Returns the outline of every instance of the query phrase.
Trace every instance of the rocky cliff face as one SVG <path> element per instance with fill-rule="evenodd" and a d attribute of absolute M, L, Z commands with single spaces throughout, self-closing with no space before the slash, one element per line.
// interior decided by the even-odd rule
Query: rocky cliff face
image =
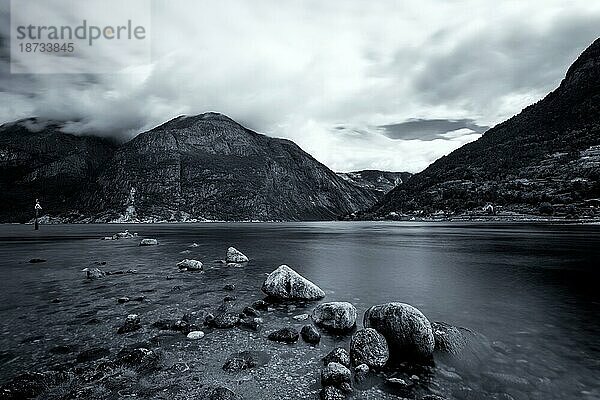
<path fill-rule="evenodd" d="M 349 184 L 290 141 L 272 138 L 251 131 L 220 114 L 209 113 L 191 117 L 179 117 L 145 133 L 118 147 L 102 139 L 70 135 L 60 132 L 61 124 L 49 123 L 42 126 L 34 120 L 5 125 L 0 130 L 0 166 L 2 173 L 2 221 L 23 221 L 31 219 L 34 199 L 39 196 L 46 213 L 77 221 L 168 221 L 211 220 L 326 220 L 367 207 L 375 202 L 375 197 L 371 192 Z"/>
<path fill-rule="evenodd" d="M 412 174 L 408 172 L 393 172 L 374 170 L 363 170 L 361 171 L 342 173 L 338 173 L 339 176 L 355 186 L 357 186 L 369 191 L 375 195 L 379 200 L 388 192 L 409 178 Z"/>
<path fill-rule="evenodd" d="M 95 180 L 101 169 L 111 157 L 116 147 L 112 142 L 95 137 L 75 136 L 61 132 L 62 125 L 55 122 L 45 121 L 32 118 L 0 126 L 0 222 L 22 222 L 32 219 L 35 199 L 39 198 L 43 207 L 54 215 L 64 215 L 78 212 L 78 205 L 82 192 L 94 189 Z"/>
<path fill-rule="evenodd" d="M 453 213 L 480 209 L 489 203 L 506 210 L 531 213 L 598 214 L 600 191 L 600 38 L 589 47 L 571 67 L 559 88 L 537 103 L 525 109 L 518 115 L 486 132 L 481 139 L 467 145 L 440 159 L 393 190 L 367 212 L 367 216 L 380 216 L 417 213 L 428 214 L 439 212 Z"/>

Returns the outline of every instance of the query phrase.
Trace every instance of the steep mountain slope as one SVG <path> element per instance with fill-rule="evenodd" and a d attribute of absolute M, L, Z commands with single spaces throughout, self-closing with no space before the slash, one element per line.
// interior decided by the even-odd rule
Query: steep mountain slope
<path fill-rule="evenodd" d="M 374 170 L 364 170 L 360 171 L 343 173 L 338 173 L 338 175 L 350 183 L 367 190 L 371 192 L 380 199 L 388 192 L 404 181 L 408 179 L 412 174 L 408 172 L 393 172 Z"/>
<path fill-rule="evenodd" d="M 39 198 L 44 210 L 51 210 L 53 216 L 77 211 L 75 207 L 83 190 L 92 190 L 97 175 L 100 169 L 112 155 L 116 146 L 109 141 L 95 137 L 69 135 L 60 131 L 62 126 L 56 122 L 43 121 L 32 118 L 0 126 L 0 222 L 23 222 L 32 219 L 35 199 Z"/>
<path fill-rule="evenodd" d="M 384 216 L 391 212 L 408 213 L 460 212 L 477 209 L 490 202 L 507 210 L 534 213 L 562 212 L 592 214 L 597 212 L 600 187 L 600 39 L 594 42 L 569 69 L 559 88 L 537 103 L 523 110 L 520 114 L 489 130 L 478 140 L 464 146 L 435 162 L 422 172 L 415 175 L 392 191 L 367 212 L 368 216 Z"/>
<path fill-rule="evenodd" d="M 372 205 L 376 198 L 368 191 L 352 186 L 290 141 L 268 137 L 247 129 L 221 114 L 207 113 L 192 117 L 180 117 L 142 134 L 120 147 L 98 180 L 99 189 L 88 195 L 83 204 L 102 220 L 180 220 L 199 219 L 222 220 L 311 220 L 330 219 Z"/>

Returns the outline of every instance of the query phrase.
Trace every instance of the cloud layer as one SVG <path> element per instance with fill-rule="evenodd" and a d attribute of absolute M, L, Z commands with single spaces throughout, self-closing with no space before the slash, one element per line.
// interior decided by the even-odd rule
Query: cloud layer
<path fill-rule="evenodd" d="M 491 126 L 513 115 L 557 86 L 571 63 L 598 36 L 600 23 L 600 3 L 587 0 L 555 0 L 490 2 L 433 0 L 364 2 L 359 0 L 283 2 L 274 0 L 232 1 L 156 0 L 152 2 L 152 65 L 133 66 L 123 73 L 95 75 L 9 75 L 6 43 L 0 51 L 0 122 L 31 116 L 71 121 L 69 129 L 74 132 L 90 132 L 127 138 L 177 115 L 219 111 L 257 131 L 274 136 L 290 138 L 334 170 L 343 171 L 372 168 L 417 172 L 441 156 L 480 136 L 483 127 Z M 53 11 L 75 19 L 82 10 L 60 7 L 60 1 L 54 1 Z M 8 20 L 8 7 L 3 3 L 0 7 L 2 23 Z M 9 24 L 1 23 L 0 34 L 6 42 Z M 104 57 L 123 57 L 118 54 L 108 54 Z"/>

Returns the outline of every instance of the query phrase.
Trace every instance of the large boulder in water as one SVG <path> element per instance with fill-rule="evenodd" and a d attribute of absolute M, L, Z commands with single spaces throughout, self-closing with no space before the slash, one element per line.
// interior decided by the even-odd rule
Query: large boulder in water
<path fill-rule="evenodd" d="M 312 318 L 317 326 L 333 331 L 347 331 L 355 327 L 356 324 L 357 312 L 356 308 L 350 303 L 346 302 L 331 302 L 318 305 L 313 311 Z"/>
<path fill-rule="evenodd" d="M 366 328 L 373 328 L 383 335 L 388 343 L 392 356 L 399 358 L 428 358 L 432 355 L 435 345 L 435 341 L 431 325 L 429 321 L 419 310 L 412 306 L 404 303 L 392 302 L 371 307 L 365 312 L 363 324 Z"/>
<path fill-rule="evenodd" d="M 366 328 L 358 331 L 352 336 L 350 347 L 350 356 L 354 365 L 366 364 L 369 368 L 380 368 L 385 365 L 389 358 L 389 351 L 386 338 L 374 329 L 370 328 Z"/>
<path fill-rule="evenodd" d="M 227 263 L 244 263 L 249 261 L 248 257 L 234 247 L 229 247 L 227 251 L 226 260 Z"/>
<path fill-rule="evenodd" d="M 286 265 L 282 265 L 268 275 L 262 286 L 262 291 L 269 296 L 282 300 L 317 300 L 325 297 L 325 292 L 316 285 L 302 276 Z"/>

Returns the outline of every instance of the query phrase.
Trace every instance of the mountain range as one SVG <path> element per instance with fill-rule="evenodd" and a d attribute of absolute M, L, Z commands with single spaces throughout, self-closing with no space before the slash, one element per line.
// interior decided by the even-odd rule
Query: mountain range
<path fill-rule="evenodd" d="M 102 222 L 236 220 L 327 220 L 368 207 L 376 201 L 377 195 L 371 190 L 355 185 L 340 177 L 289 140 L 273 138 L 252 131 L 219 113 L 207 113 L 195 116 L 175 118 L 122 144 L 91 136 L 77 136 L 62 132 L 63 126 L 59 122 L 28 119 L 0 126 L 0 222 L 30 221 L 35 200 L 39 198 L 45 213 L 64 221 Z"/>
<path fill-rule="evenodd" d="M 521 113 L 485 132 L 482 137 L 437 160 L 423 171 L 411 177 L 385 195 L 383 199 L 364 213 L 363 218 L 394 218 L 405 215 L 458 214 L 485 209 L 489 212 L 503 211 L 529 214 L 598 215 L 600 203 L 600 38 L 584 51 L 569 69 L 559 87 L 537 103 L 525 108 Z"/>

